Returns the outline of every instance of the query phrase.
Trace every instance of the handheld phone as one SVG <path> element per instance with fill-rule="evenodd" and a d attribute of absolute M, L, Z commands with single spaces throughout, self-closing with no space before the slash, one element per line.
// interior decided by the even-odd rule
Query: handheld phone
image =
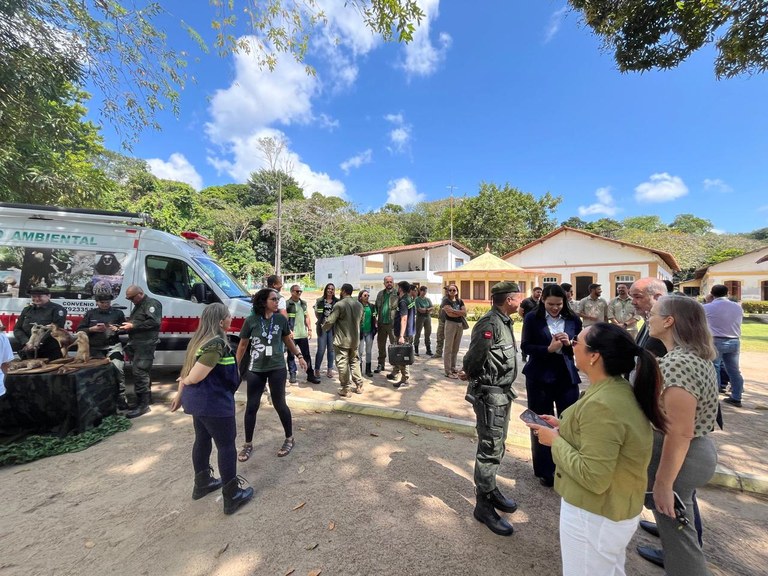
<path fill-rule="evenodd" d="M 689 520 L 685 515 L 686 507 L 685 505 L 677 493 L 673 491 L 674 504 L 673 505 L 676 519 L 679 524 L 677 529 L 681 529 L 685 526 L 689 525 Z M 652 510 L 655 509 L 655 504 L 653 501 L 653 492 L 646 492 L 646 507 Z"/>
<path fill-rule="evenodd" d="M 524 422 L 528 423 L 535 424 L 549 428 L 555 428 L 548 423 L 537 414 L 529 409 L 527 409 L 521 413 L 520 417 Z"/>

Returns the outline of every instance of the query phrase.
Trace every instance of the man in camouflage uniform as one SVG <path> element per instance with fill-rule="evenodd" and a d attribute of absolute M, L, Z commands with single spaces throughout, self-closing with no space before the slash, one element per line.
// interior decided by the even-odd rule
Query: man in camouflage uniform
<path fill-rule="evenodd" d="M 162 306 L 158 301 L 145 295 L 143 289 L 136 285 L 131 285 L 126 290 L 126 298 L 134 304 L 134 308 L 127 321 L 120 326 L 120 330 L 128 333 L 129 337 L 128 345 L 132 358 L 132 368 L 134 376 L 134 385 L 137 398 L 137 406 L 125 415 L 129 418 L 134 418 L 149 412 L 151 385 L 150 373 L 154 357 L 155 348 L 157 344 L 162 316 Z"/>
<path fill-rule="evenodd" d="M 124 363 L 123 347 L 118 336 L 118 327 L 127 322 L 122 310 L 112 307 L 113 296 L 111 292 L 102 292 L 94 295 L 97 306 L 86 311 L 76 331 L 87 333 L 89 341 L 91 358 L 108 358 L 117 370 L 119 387 L 118 408 L 125 411 L 128 407 L 125 390 Z"/>
<path fill-rule="evenodd" d="M 514 532 L 512 525 L 498 514 L 496 510 L 512 513 L 518 508 L 516 502 L 504 496 L 496 486 L 496 476 L 504 454 L 512 400 L 517 396 L 512 386 L 517 374 L 516 345 L 510 315 L 517 311 L 522 295 L 518 285 L 513 282 L 501 282 L 494 285 L 491 290 L 493 306 L 476 324 L 472 332 L 470 344 L 463 360 L 463 369 L 458 376 L 463 380 L 468 380 L 467 398 L 473 405 L 476 416 L 476 426 L 478 441 L 474 472 L 474 480 L 476 488 L 476 505 L 473 516 L 496 534 L 508 536 Z"/>
<path fill-rule="evenodd" d="M 45 335 L 38 348 L 35 357 L 35 350 L 28 345 L 32 332 L 33 324 L 47 325 L 54 324 L 63 330 L 66 320 L 66 309 L 60 305 L 50 301 L 50 291 L 47 287 L 38 286 L 29 289 L 28 293 L 31 297 L 32 303 L 23 309 L 14 327 L 13 331 L 16 342 L 20 346 L 19 355 L 21 359 L 38 357 L 52 360 L 62 358 L 60 344 L 49 334 Z"/>
<path fill-rule="evenodd" d="M 396 312 L 398 299 L 397 291 L 394 290 L 394 281 L 391 275 L 384 276 L 384 289 L 378 292 L 375 301 L 376 309 L 378 314 L 377 333 L 378 361 L 377 367 L 374 369 L 374 373 L 381 373 L 385 368 L 385 363 L 387 356 L 387 342 L 394 345 L 395 339 L 393 327 L 394 317 Z"/>
<path fill-rule="evenodd" d="M 354 384 L 356 393 L 360 394 L 363 390 L 363 380 L 359 360 L 360 325 L 363 317 L 363 309 L 362 304 L 352 297 L 353 288 L 351 284 L 345 283 L 340 288 L 341 299 L 337 302 L 322 328 L 326 332 L 333 329 L 334 333 L 333 344 L 341 387 L 338 394 L 342 397 L 350 397 L 350 383 Z"/>

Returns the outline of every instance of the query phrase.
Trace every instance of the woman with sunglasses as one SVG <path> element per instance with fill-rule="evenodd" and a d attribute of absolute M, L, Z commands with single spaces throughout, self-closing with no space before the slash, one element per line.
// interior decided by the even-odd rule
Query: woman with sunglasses
<path fill-rule="evenodd" d="M 664 386 L 661 398 L 661 404 L 669 424 L 664 432 L 657 430 L 654 435 L 653 455 L 649 469 L 649 487 L 653 492 L 654 514 L 664 550 L 664 567 L 667 575 L 674 576 L 693 574 L 710 575 L 693 521 L 693 496 L 695 489 L 705 486 L 714 474 L 717 461 L 716 448 L 708 433 L 714 429 L 718 408 L 718 381 L 713 362 L 717 355 L 703 306 L 692 298 L 678 293 L 661 297 L 653 306 L 647 320 L 650 336 L 661 341 L 669 352 L 659 360 Z M 681 526 L 676 517 L 673 492 L 677 493 L 686 508 L 687 525 Z"/>
<path fill-rule="evenodd" d="M 459 378 L 456 366 L 457 362 L 457 358 L 466 319 L 466 308 L 463 301 L 459 297 L 457 285 L 452 284 L 448 286 L 447 295 L 443 300 L 441 304 L 441 309 L 445 314 L 446 318 L 445 327 L 443 358 L 445 375 L 450 378 L 455 379 Z"/>
<path fill-rule="evenodd" d="M 647 469 L 653 442 L 652 424 L 662 430 L 666 424 L 659 403 L 661 378 L 655 356 L 638 345 L 624 329 L 607 323 L 598 323 L 583 330 L 572 344 L 576 364 L 589 378 L 590 386 L 582 397 L 564 412 L 561 419 L 548 415 L 541 416 L 551 427 L 529 424 L 541 445 L 550 446 L 557 469 L 554 488 L 561 496 L 560 527 L 561 556 L 564 576 L 591 576 L 601 574 L 624 575 L 626 548 L 636 529 L 644 502 L 647 483 Z M 633 386 L 621 376 L 633 370 L 637 373 Z"/>
<path fill-rule="evenodd" d="M 532 312 L 526 315 L 523 324 L 521 344 L 522 353 L 529 358 L 522 371 L 526 378 L 526 385 L 528 408 L 538 414 L 561 414 L 578 399 L 580 378 L 574 363 L 571 342 L 582 330 L 582 321 L 569 307 L 565 291 L 558 284 L 544 286 L 537 306 Z M 541 445 L 535 435 L 531 433 L 532 462 L 535 475 L 544 487 L 554 486 L 555 467 L 549 447 Z"/>
<path fill-rule="evenodd" d="M 185 360 L 178 381 L 178 391 L 171 404 L 170 411 L 174 412 L 183 406 L 185 413 L 192 415 L 195 437 L 192 452 L 192 460 L 195 476 L 192 498 L 199 499 L 212 492 L 222 488 L 224 513 L 231 514 L 253 497 L 253 487 L 241 488 L 244 480 L 236 476 L 237 461 L 235 441 L 237 432 L 236 427 L 234 394 L 240 383 L 240 376 L 237 364 L 228 343 L 226 334 L 231 325 L 232 319 L 226 306 L 221 303 L 214 303 L 207 306 L 202 313 L 199 325 L 187 348 Z M 219 471 L 222 479 L 214 478 L 210 464 L 212 443 L 216 444 Z"/>
<path fill-rule="evenodd" d="M 360 335 L 359 354 L 361 366 L 361 372 L 363 367 L 363 358 L 365 355 L 365 377 L 372 377 L 372 348 L 373 340 L 377 330 L 377 313 L 375 304 L 370 302 L 370 292 L 364 289 L 359 291 L 358 296 L 358 300 L 363 307 L 364 313 L 360 328 Z"/>
<path fill-rule="evenodd" d="M 286 347 L 296 358 L 302 370 L 306 370 L 306 363 L 300 351 L 291 338 L 291 332 L 286 317 L 278 313 L 279 293 L 273 289 L 265 288 L 256 293 L 253 298 L 253 313 L 247 317 L 240 333 L 240 340 L 236 353 L 237 364 L 239 367 L 250 342 L 250 359 L 246 375 L 247 387 L 247 401 L 244 418 L 245 442 L 238 455 L 238 460 L 242 462 L 249 460 L 253 449 L 252 441 L 256 423 L 256 418 L 265 386 L 269 384 L 272 403 L 281 421 L 285 434 L 285 440 L 277 455 L 281 457 L 288 455 L 295 445 L 292 430 L 292 416 L 285 399 L 287 372 L 285 358 Z"/>
<path fill-rule="evenodd" d="M 333 378 L 334 374 L 333 369 L 335 357 L 333 345 L 334 334 L 333 329 L 326 331 L 322 330 L 322 325 L 326 322 L 332 311 L 339 299 L 335 295 L 335 287 L 333 283 L 328 283 L 324 288 L 322 297 L 316 300 L 315 308 L 315 312 L 317 320 L 317 349 L 315 361 L 315 375 L 319 376 L 324 354 L 325 356 L 327 351 L 327 360 L 328 366 L 326 374 L 328 378 Z"/>

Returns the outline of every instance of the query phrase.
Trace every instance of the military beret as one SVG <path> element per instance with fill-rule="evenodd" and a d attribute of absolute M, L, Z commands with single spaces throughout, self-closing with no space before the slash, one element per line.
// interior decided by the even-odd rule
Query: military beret
<path fill-rule="evenodd" d="M 28 292 L 29 295 L 51 295 L 50 291 L 47 287 L 41 286 L 34 286 L 29 289 Z"/>
<path fill-rule="evenodd" d="M 520 288 L 516 282 L 507 281 L 503 281 L 496 284 L 492 286 L 491 291 L 491 295 L 510 293 L 516 293 L 520 292 Z"/>

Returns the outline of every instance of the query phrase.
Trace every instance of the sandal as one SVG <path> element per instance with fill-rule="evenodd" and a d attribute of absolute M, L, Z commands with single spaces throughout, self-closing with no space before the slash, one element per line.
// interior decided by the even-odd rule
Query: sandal
<path fill-rule="evenodd" d="M 250 457 L 252 453 L 253 449 L 253 444 L 245 443 L 238 454 L 238 461 L 243 462 L 247 461 Z"/>
<path fill-rule="evenodd" d="M 281 448 L 276 455 L 279 457 L 283 457 L 289 455 L 292 450 L 295 444 L 294 438 L 286 438 Z"/>

